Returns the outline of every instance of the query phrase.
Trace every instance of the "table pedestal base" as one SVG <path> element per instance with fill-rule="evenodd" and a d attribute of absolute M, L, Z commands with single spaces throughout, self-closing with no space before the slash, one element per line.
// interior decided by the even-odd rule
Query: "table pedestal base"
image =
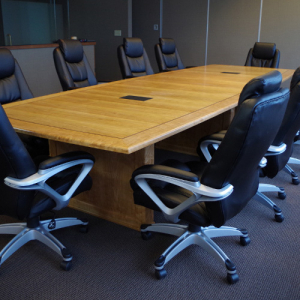
<path fill-rule="evenodd" d="M 71 199 L 69 206 L 79 210 L 101 218 L 136 230 L 140 230 L 140 225 L 144 223 L 153 223 L 153 211 L 134 204 L 133 199 L 133 193 L 129 183 L 133 171 L 142 165 L 154 163 L 154 145 L 150 146 L 131 154 L 122 154 L 80 146 L 58 142 L 50 141 L 50 155 L 52 156 L 71 151 L 86 151 L 95 156 L 95 164 L 90 174 L 93 179 L 93 186 L 91 190 L 81 194 Z"/>

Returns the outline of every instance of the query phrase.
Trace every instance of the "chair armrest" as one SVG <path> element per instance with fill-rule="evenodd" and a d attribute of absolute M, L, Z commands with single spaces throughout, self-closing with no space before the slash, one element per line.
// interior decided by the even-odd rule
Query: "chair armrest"
<path fill-rule="evenodd" d="M 149 166 L 140 168 L 134 172 L 134 180 L 139 186 L 152 200 L 161 210 L 167 220 L 175 223 L 179 221 L 179 215 L 192 206 L 203 201 L 218 201 L 223 199 L 230 195 L 233 190 L 233 186 L 229 184 L 221 189 L 215 189 L 201 184 L 197 175 L 190 172 L 180 170 L 166 166 L 157 165 L 155 166 Z M 172 209 L 168 207 L 161 201 L 148 184 L 147 179 L 151 179 L 163 181 L 183 188 L 190 191 L 194 194 L 182 203 Z M 198 181 L 195 181 L 196 177 Z"/>
<path fill-rule="evenodd" d="M 278 155 L 282 153 L 286 150 L 286 144 L 282 143 L 281 145 L 277 146 L 271 145 L 268 149 L 267 154 L 266 152 L 265 156 L 271 156 Z"/>
<path fill-rule="evenodd" d="M 226 130 L 222 130 L 222 131 L 212 134 L 206 137 L 205 138 L 202 142 L 201 139 L 199 145 L 200 150 L 204 156 L 208 163 L 211 159 L 212 158 L 208 148 L 209 145 L 213 146 L 216 151 L 223 140 L 227 131 Z"/>
<path fill-rule="evenodd" d="M 133 176 L 135 177 L 138 175 L 150 174 L 157 175 L 163 175 L 192 182 L 199 182 L 199 179 L 197 175 L 191 172 L 186 171 L 167 166 L 163 165 L 146 165 L 141 167 L 134 171 Z"/>
<path fill-rule="evenodd" d="M 42 192 L 48 196 L 55 201 L 56 205 L 54 209 L 58 210 L 68 205 L 69 201 L 73 194 L 84 179 L 90 171 L 93 166 L 94 162 L 94 157 L 88 153 L 82 152 L 73 152 L 65 154 L 52 158 L 48 159 L 40 164 L 40 167 L 42 164 L 43 169 L 39 169 L 38 172 L 26 178 L 22 179 L 7 177 L 4 179 L 4 183 L 12 188 L 20 190 L 38 190 Z M 49 186 L 46 181 L 53 176 L 69 168 L 76 166 L 77 165 L 83 165 L 77 177 L 65 195 L 61 195 Z"/>
<path fill-rule="evenodd" d="M 207 161 L 207 162 L 211 162 L 210 161 L 212 157 L 208 149 L 208 146 L 211 145 L 217 150 L 222 141 L 223 140 L 212 139 L 214 138 L 209 138 L 209 139 L 202 141 L 199 146 L 202 153 Z"/>
<path fill-rule="evenodd" d="M 46 160 L 39 164 L 39 171 L 43 172 L 43 170 L 46 170 L 57 166 L 68 162 L 80 159 L 89 159 L 93 161 L 95 161 L 94 157 L 90 154 L 86 152 L 82 151 L 73 151 L 75 152 L 70 152 L 59 155 L 55 157 L 52 157 Z"/>
<path fill-rule="evenodd" d="M 259 165 L 260 168 L 262 168 L 266 167 L 267 163 L 267 159 L 264 157 L 263 157 L 260 162 Z"/>
<path fill-rule="evenodd" d="M 212 146 L 217 150 L 223 139 L 226 133 L 226 131 L 221 131 L 221 132 L 208 136 L 207 138 L 200 143 L 199 147 L 204 156 L 208 163 L 211 159 L 212 158 L 210 153 L 208 149 L 209 144 L 210 145 Z M 277 146 L 275 146 L 271 145 L 268 149 L 267 154 L 266 152 L 265 156 L 271 156 L 278 155 L 282 153 L 286 150 L 286 144 L 282 143 L 281 145 Z M 262 168 L 266 162 L 262 159 L 261 163 L 260 164 Z"/>

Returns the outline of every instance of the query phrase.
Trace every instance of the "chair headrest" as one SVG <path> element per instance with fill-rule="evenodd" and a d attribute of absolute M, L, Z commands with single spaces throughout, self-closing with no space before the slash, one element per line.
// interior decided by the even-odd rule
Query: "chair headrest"
<path fill-rule="evenodd" d="M 143 54 L 143 44 L 141 39 L 139 38 L 124 38 L 123 43 L 124 49 L 126 56 L 133 57 L 141 57 Z"/>
<path fill-rule="evenodd" d="M 244 100 L 252 98 L 255 98 L 261 95 L 271 93 L 279 90 L 282 80 L 282 76 L 280 72 L 276 70 L 268 73 L 264 75 L 254 78 L 245 85 L 240 95 L 239 101 L 238 105 L 240 105 Z"/>
<path fill-rule="evenodd" d="M 300 67 L 298 67 L 295 71 L 291 80 L 290 86 L 290 90 L 291 90 L 299 83 L 300 79 Z"/>
<path fill-rule="evenodd" d="M 0 50 L 0 79 L 2 79 L 8 77 L 9 77 L 14 74 L 15 70 L 15 60 L 9 49 L 3 48 L 1 49 Z"/>
<path fill-rule="evenodd" d="M 83 60 L 83 48 L 82 44 L 78 41 L 69 39 L 70 40 L 65 40 L 59 39 L 61 40 L 58 40 L 59 47 L 62 52 L 64 57 L 67 62 L 72 63 L 77 63 Z"/>
<path fill-rule="evenodd" d="M 276 48 L 276 44 L 274 43 L 256 42 L 253 48 L 253 57 L 263 59 L 269 60 L 273 58 L 275 54 Z"/>
<path fill-rule="evenodd" d="M 159 40 L 161 47 L 162 52 L 165 54 L 171 54 L 175 53 L 175 50 L 176 46 L 174 40 L 170 38 L 160 38 Z"/>

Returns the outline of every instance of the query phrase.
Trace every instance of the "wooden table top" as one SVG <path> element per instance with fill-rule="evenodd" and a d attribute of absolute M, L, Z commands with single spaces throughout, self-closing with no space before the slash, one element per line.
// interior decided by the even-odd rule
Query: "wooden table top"
<path fill-rule="evenodd" d="M 164 73 L 160 73 L 138 78 L 123 80 L 99 85 L 45 96 L 4 105 L 5 110 L 15 130 L 21 132 L 58 141 L 121 153 L 131 153 L 155 143 L 233 108 L 237 105 L 239 95 L 244 85 L 253 78 L 272 71 L 268 68 L 218 65 L 209 65 Z M 283 81 L 291 77 L 295 70 L 277 69 L 282 73 Z M 127 95 L 152 98 L 145 101 L 121 99 Z"/>

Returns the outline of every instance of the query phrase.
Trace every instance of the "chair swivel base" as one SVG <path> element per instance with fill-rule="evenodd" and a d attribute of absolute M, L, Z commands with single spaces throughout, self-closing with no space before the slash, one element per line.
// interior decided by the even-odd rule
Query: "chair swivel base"
<path fill-rule="evenodd" d="M 61 268 L 67 271 L 70 270 L 72 262 L 72 256 L 68 249 L 53 236 L 50 232 L 51 231 L 59 229 L 76 225 L 82 225 L 84 230 L 81 230 L 86 232 L 88 221 L 75 218 L 58 218 L 60 219 L 55 219 L 40 221 L 38 226 L 34 228 L 29 228 L 26 223 L 18 223 L 4 224 L 0 225 L 0 234 L 12 234 L 17 235 L 0 251 L 0 265 L 9 257 L 16 251 L 29 241 L 33 240 L 37 240 L 41 242 L 46 245 L 60 255 L 61 258 L 63 259 L 61 263 Z"/>
<path fill-rule="evenodd" d="M 274 211 L 275 217 L 274 215 L 275 221 L 280 223 L 284 220 L 284 216 L 282 213 L 281 209 L 270 199 L 265 195 L 261 192 L 277 191 L 280 199 L 285 199 L 286 195 L 283 188 L 279 188 L 275 186 L 266 184 L 259 184 L 258 192 L 256 194 L 253 198 L 255 200 L 267 207 L 272 209 Z"/>
<path fill-rule="evenodd" d="M 286 164 L 283 170 L 287 173 L 291 175 L 292 179 L 292 184 L 297 185 L 299 185 L 300 182 L 298 176 L 291 167 L 287 164 Z M 290 164 L 300 164 L 300 160 L 295 158 L 293 158 L 291 157 L 288 162 Z"/>
<path fill-rule="evenodd" d="M 172 258 L 190 245 L 197 245 L 201 247 L 218 260 L 225 266 L 227 273 L 227 281 L 232 284 L 237 282 L 239 279 L 235 266 L 228 257 L 221 249 L 211 238 L 217 237 L 234 236 L 240 236 L 240 242 L 244 247 L 250 243 L 250 238 L 249 238 L 246 230 L 239 229 L 231 227 L 224 226 L 217 228 L 213 226 L 205 227 L 197 227 L 197 230 L 186 225 L 168 224 L 163 223 L 159 224 L 142 225 L 141 230 L 142 236 L 145 240 L 150 237 L 149 232 L 156 232 L 178 236 L 180 237 L 158 258 L 154 264 L 155 268 L 155 276 L 159 279 L 166 277 L 167 273 L 164 267 Z"/>

